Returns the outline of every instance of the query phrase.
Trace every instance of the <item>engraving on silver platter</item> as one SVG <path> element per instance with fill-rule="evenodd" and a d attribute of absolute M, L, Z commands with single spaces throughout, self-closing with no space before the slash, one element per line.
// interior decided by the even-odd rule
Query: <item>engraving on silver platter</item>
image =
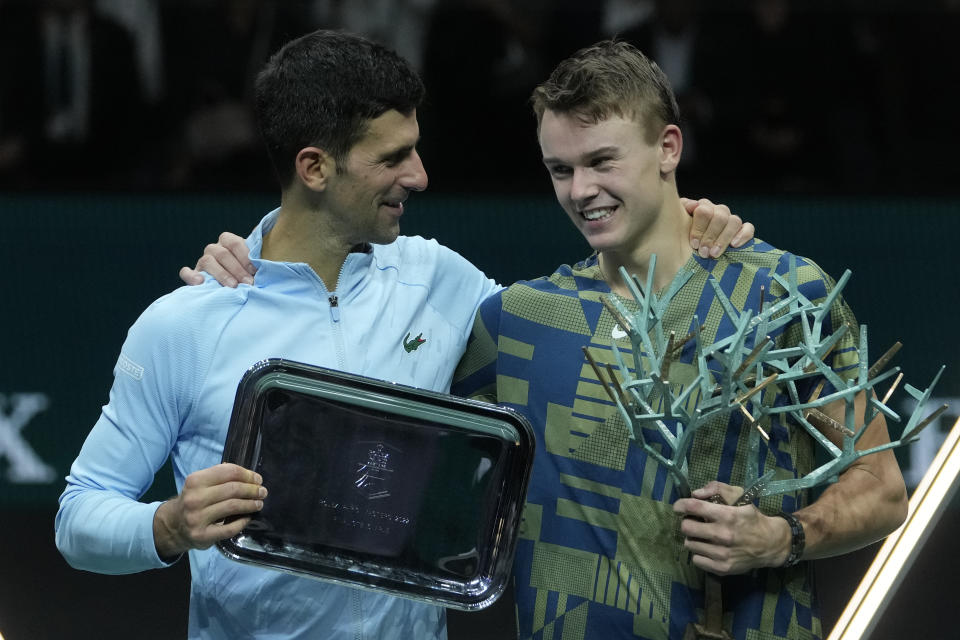
<path fill-rule="evenodd" d="M 321 498 L 318 504 L 321 508 L 329 509 L 331 513 L 330 517 L 333 522 L 348 527 L 377 533 L 388 534 L 392 531 L 394 526 L 403 528 L 410 524 L 410 518 L 402 514 L 386 512 L 373 509 L 364 509 L 356 504 L 335 502 Z"/>
<path fill-rule="evenodd" d="M 385 450 L 384 444 L 378 443 L 374 448 L 368 451 L 368 456 L 366 462 L 357 462 L 354 484 L 361 494 L 370 500 L 390 497 L 389 483 L 393 470 L 390 466 L 391 453 Z"/>
<path fill-rule="evenodd" d="M 394 478 L 394 454 L 383 443 L 367 443 L 366 460 L 353 462 L 354 471 L 352 483 L 360 497 L 357 501 L 323 498 L 319 500 L 318 506 L 325 510 L 330 520 L 340 526 L 381 535 L 388 535 L 406 527 L 411 523 L 410 516 L 386 510 L 380 505 L 388 505 L 390 501 L 376 503 L 379 508 L 373 508 L 371 501 L 392 497 L 390 486 Z"/>

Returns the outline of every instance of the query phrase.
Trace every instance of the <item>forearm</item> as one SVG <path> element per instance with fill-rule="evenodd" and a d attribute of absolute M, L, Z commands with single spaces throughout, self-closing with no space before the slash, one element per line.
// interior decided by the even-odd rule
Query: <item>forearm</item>
<path fill-rule="evenodd" d="M 108 406 L 88 436 L 80 453 L 72 465 L 56 518 L 56 540 L 58 548 L 71 565 L 78 568 L 103 573 L 131 573 L 167 565 L 158 557 L 153 541 L 153 519 L 160 502 L 144 503 L 139 500 L 150 485 L 167 452 L 165 443 L 137 437 L 131 430 L 120 429 L 114 406 Z"/>
<path fill-rule="evenodd" d="M 106 574 L 124 574 L 168 566 L 157 554 L 153 534 L 154 514 L 160 503 L 142 503 L 111 491 L 81 486 L 71 482 L 62 496 L 55 523 L 57 547 L 69 564 L 75 568 Z"/>
<path fill-rule="evenodd" d="M 827 487 L 817 501 L 794 514 L 804 526 L 806 541 L 805 559 L 823 558 L 856 550 L 883 538 L 897 528 L 906 519 L 908 503 L 904 482 L 893 451 L 888 449 L 860 458 L 840 475 L 837 482 Z M 856 450 L 866 450 L 887 444 L 889 437 L 883 414 L 877 414 L 856 445 Z M 825 412 L 838 422 L 843 422 L 846 409 L 844 402 L 837 402 L 825 408 Z M 855 400 L 854 409 L 858 424 L 862 423 L 867 397 L 861 393 Z M 823 431 L 839 447 L 843 442 L 834 430 Z"/>
<path fill-rule="evenodd" d="M 739 497 L 742 489 L 714 481 L 694 491 L 692 497 L 678 500 L 673 510 L 684 517 L 681 522 L 681 532 L 685 538 L 685 547 L 692 552 L 694 564 L 704 570 L 720 575 L 738 574 L 756 568 L 785 566 L 793 546 L 793 536 L 789 522 L 779 515 L 765 515 L 752 505 L 727 506 Z M 887 535 L 902 522 L 906 514 L 906 496 L 896 463 L 889 451 L 891 461 L 875 460 L 847 470 L 815 503 L 793 514 L 802 525 L 806 541 L 799 559 L 808 560 L 841 554 L 863 547 Z M 721 504 L 713 504 L 709 498 L 717 494 L 722 498 Z"/>
<path fill-rule="evenodd" d="M 804 527 L 806 543 L 803 559 L 816 559 L 842 554 L 861 548 L 881 539 L 896 529 L 907 516 L 907 494 L 893 453 L 888 450 L 868 456 L 863 461 L 878 457 L 867 464 L 853 466 L 841 475 L 837 482 L 827 488 L 817 501 L 794 514 Z"/>
<path fill-rule="evenodd" d="M 886 449 L 859 458 L 812 504 L 792 514 L 803 528 L 801 560 L 809 560 L 842 554 L 861 548 L 886 536 L 903 522 L 907 514 L 907 495 L 901 474 L 892 450 Z M 786 519 L 777 514 L 765 515 L 751 505 L 739 507 L 731 506 L 741 495 L 742 489 L 714 481 L 694 491 L 691 498 L 677 500 L 674 511 L 685 517 L 681 523 L 681 532 L 686 537 L 685 545 L 693 554 L 693 563 L 701 569 L 721 575 L 741 573 L 754 568 L 783 566 L 794 550 L 799 552 L 801 535 L 795 536 Z M 890 443 L 883 415 L 876 415 L 857 443 L 857 451 L 870 450 Z M 834 420 L 842 423 L 847 408 L 844 400 L 825 406 L 823 411 Z M 866 399 L 861 393 L 854 401 L 853 410 L 859 424 L 863 420 Z M 823 432 L 838 448 L 843 446 L 841 434 L 829 427 Z M 711 504 L 710 497 L 720 495 L 721 504 Z"/>

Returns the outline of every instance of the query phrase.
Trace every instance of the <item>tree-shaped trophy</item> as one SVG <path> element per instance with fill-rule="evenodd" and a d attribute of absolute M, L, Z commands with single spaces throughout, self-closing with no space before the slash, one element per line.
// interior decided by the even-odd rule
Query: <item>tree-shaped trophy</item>
<path fill-rule="evenodd" d="M 619 270 L 638 308 L 632 313 L 615 296 L 603 296 L 603 304 L 627 334 L 632 345 L 634 363 L 629 363 L 614 341 L 612 347 L 615 364 L 598 365 L 586 348 L 585 356 L 623 418 L 634 442 L 666 469 L 679 497 L 691 496 L 689 465 L 692 445 L 699 430 L 716 418 L 741 413 L 748 427 L 744 492 L 733 504 L 741 507 L 768 496 L 793 493 L 830 483 L 861 457 L 914 442 L 926 426 L 948 407 L 943 405 L 921 420 L 924 405 L 943 370 L 943 366 L 924 392 L 905 383 L 905 391 L 917 401 L 899 439 L 872 448 L 857 449 L 856 444 L 879 412 L 894 423 L 902 419 L 887 403 L 903 377 L 898 367 L 885 369 L 901 345 L 899 341 L 869 368 L 866 325 L 859 328 L 859 369 L 854 377 L 845 380 L 825 362 L 841 338 L 854 328 L 844 325 L 833 331 L 828 320 L 829 311 L 851 276 L 849 269 L 822 300 L 813 303 L 799 290 L 795 257 L 785 275 L 772 275 L 784 294 L 775 296 L 761 290 L 759 308 L 738 312 L 713 277 L 709 280 L 726 315 L 736 328 L 730 335 L 706 345 L 701 339 L 702 324 L 694 317 L 690 334 L 681 338 L 664 330 L 661 322 L 672 298 L 683 286 L 692 273 L 682 271 L 661 296 L 652 292 L 656 257 L 652 258 L 645 287 L 623 269 Z M 821 463 L 806 474 L 783 478 L 762 467 L 761 442 L 770 443 L 764 427 L 774 414 L 803 428 L 822 450 Z M 688 626 L 686 639 L 729 639 L 722 627 L 723 610 L 719 578 L 707 572 L 705 579 L 705 620 Z M 694 350 L 695 380 L 679 389 L 670 383 L 671 364 L 691 340 Z M 799 327 L 803 337 L 792 346 L 777 347 L 768 336 L 788 326 Z M 839 400 L 845 403 L 845 420 L 839 423 L 820 409 Z M 861 421 L 857 419 L 854 403 L 860 393 L 869 399 Z M 874 392 L 879 385 L 896 376 L 880 399 Z M 840 434 L 840 447 L 822 432 L 832 430 Z M 789 397 L 788 404 L 767 401 L 771 396 Z M 700 399 L 692 409 L 689 399 L 696 392 Z M 650 429 L 659 434 L 659 439 L 646 436 Z M 822 393 L 829 382 L 831 392 Z"/>

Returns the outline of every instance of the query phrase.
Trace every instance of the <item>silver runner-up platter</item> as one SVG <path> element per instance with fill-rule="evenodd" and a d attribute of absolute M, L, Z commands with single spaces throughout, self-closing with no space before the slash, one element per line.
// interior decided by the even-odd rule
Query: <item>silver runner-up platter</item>
<path fill-rule="evenodd" d="M 535 448 L 533 431 L 524 417 L 507 408 L 280 359 L 271 359 L 255 364 L 240 381 L 222 459 L 259 472 L 269 492 L 263 507 L 238 535 L 216 543 L 221 552 L 234 560 L 355 587 L 366 588 L 462 610 L 479 610 L 493 603 L 505 589 L 509 576 Z"/>

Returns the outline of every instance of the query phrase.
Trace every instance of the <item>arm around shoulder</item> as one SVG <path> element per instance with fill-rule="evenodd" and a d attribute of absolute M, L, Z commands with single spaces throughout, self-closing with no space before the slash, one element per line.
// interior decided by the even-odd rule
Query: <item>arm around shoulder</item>
<path fill-rule="evenodd" d="M 454 374 L 451 393 L 492 403 L 498 402 L 497 377 L 499 350 L 499 330 L 502 305 L 501 292 L 488 297 L 480 306 L 476 314 L 466 350 L 460 361 Z"/>
<path fill-rule="evenodd" d="M 432 285 L 435 306 L 442 306 L 447 312 L 452 314 L 451 320 L 456 324 L 464 327 L 465 331 L 469 328 L 480 305 L 503 287 L 488 277 L 477 267 L 458 253 L 432 240 L 424 240 L 417 238 L 424 243 L 423 250 L 432 257 L 428 259 L 432 264 Z"/>

